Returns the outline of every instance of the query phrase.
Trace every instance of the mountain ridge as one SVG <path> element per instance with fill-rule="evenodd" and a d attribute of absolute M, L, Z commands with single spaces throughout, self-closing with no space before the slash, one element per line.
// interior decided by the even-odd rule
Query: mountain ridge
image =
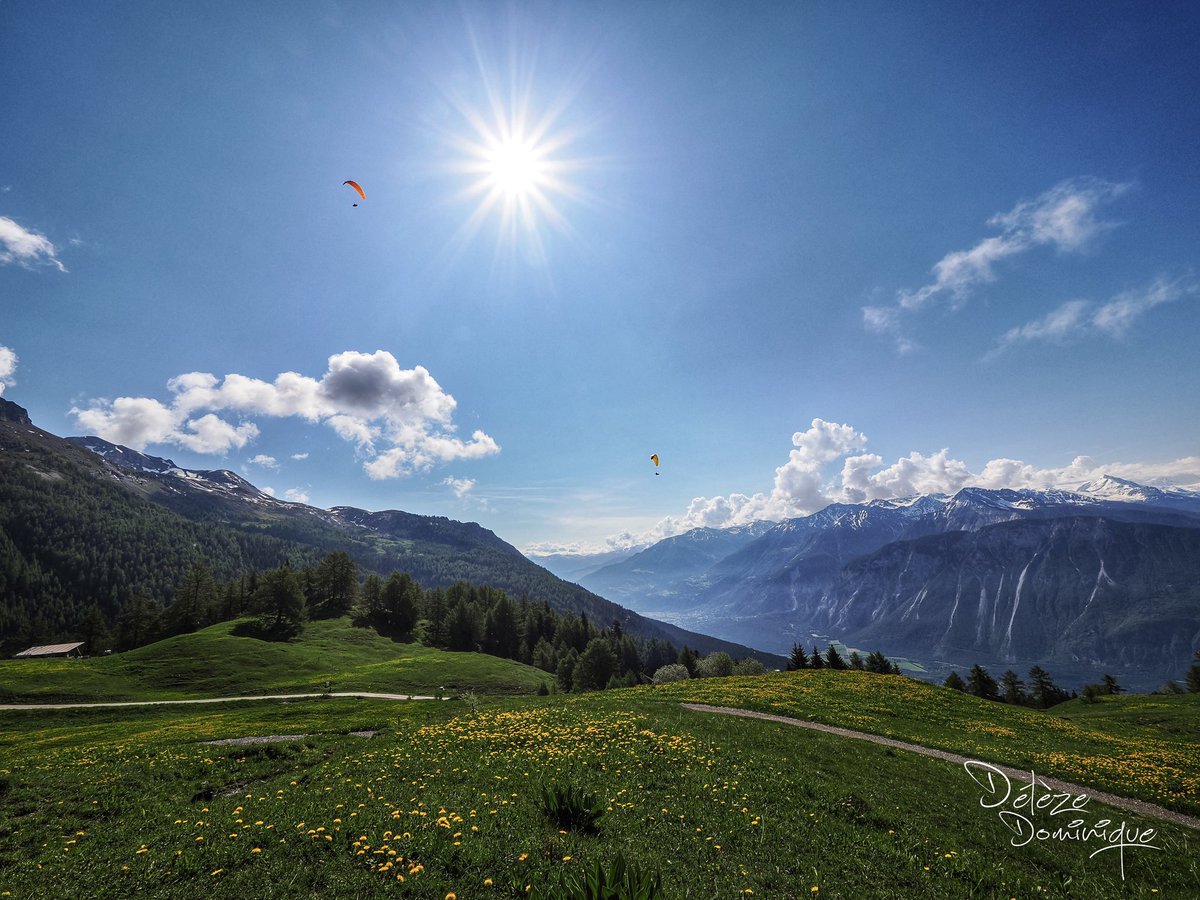
<path fill-rule="evenodd" d="M 392 510 L 373 512 L 345 506 L 327 510 L 273 498 L 228 469 L 193 470 L 93 437 L 61 438 L 34 426 L 22 408 L 6 400 L 0 414 L 0 642 L 18 640 L 17 624 L 40 617 L 59 634 L 73 628 L 84 608 L 94 602 L 110 622 L 137 592 L 166 602 L 189 565 L 210 558 L 217 578 L 229 578 L 247 570 L 264 570 L 289 562 L 303 566 L 334 550 L 347 551 L 363 571 L 408 571 L 423 587 L 448 586 L 457 579 L 500 588 L 514 596 L 544 600 L 559 611 L 584 614 L 602 626 L 618 620 L 627 630 L 705 651 L 724 650 L 736 656 L 755 656 L 772 667 L 782 664 L 780 657 L 647 618 L 558 578 L 524 557 L 517 549 L 480 525 Z"/>
<path fill-rule="evenodd" d="M 793 641 L 836 639 L 924 661 L 952 656 L 961 664 L 973 662 L 971 654 L 997 661 L 1036 658 L 1039 652 L 1074 664 L 1089 660 L 1139 668 L 1143 684 L 1188 661 L 1186 648 L 1172 646 L 1164 653 L 1172 662 L 1163 668 L 1153 663 L 1148 646 L 1130 654 L 1117 651 L 1104 629 L 1120 629 L 1125 614 L 1111 605 L 1088 639 L 1076 635 L 1063 645 L 1031 645 L 1019 630 L 1006 646 L 987 642 L 950 647 L 899 627 L 889 632 L 893 614 L 902 618 L 905 607 L 889 588 L 910 575 L 902 548 L 935 546 L 952 559 L 951 546 L 972 539 L 956 538 L 1010 525 L 997 533 L 1016 541 L 1018 536 L 1080 518 L 1101 521 L 1109 543 L 1135 539 L 1133 529 L 1139 527 L 1188 561 L 1191 550 L 1180 549 L 1162 529 L 1176 529 L 1178 534 L 1200 535 L 1200 493 L 1182 490 L 1165 491 L 1108 476 L 1089 485 L 1090 491 L 965 488 L 952 495 L 929 495 L 856 504 L 834 503 L 812 514 L 780 521 L 720 559 L 697 566 L 652 565 L 664 556 L 653 548 L 581 579 L 582 585 L 654 617 L 784 653 Z M 876 628 L 831 613 L 828 608 L 856 594 L 873 599 Z M 1129 573 L 1137 587 L 1122 595 L 1148 616 L 1167 615 L 1148 592 L 1152 572 Z M 1172 612 L 1191 643 L 1200 646 L 1200 598 Z M 1062 596 L 1044 599 L 1070 606 L 1092 589 L 1062 577 L 1057 583 Z M 932 580 L 927 590 L 940 598 L 926 607 L 951 617 L 944 575 Z M 871 580 L 854 567 L 869 564 L 882 574 Z M 1000 561 L 1010 549 L 995 541 L 991 550 Z M 921 605 L 916 589 L 904 595 L 904 603 Z M 846 587 L 850 572 L 859 574 L 856 590 Z M 1155 557 L 1154 566 L 1164 566 L 1169 554 Z M 937 629 L 927 614 L 921 627 Z M 880 605 L 893 595 L 892 606 Z"/>

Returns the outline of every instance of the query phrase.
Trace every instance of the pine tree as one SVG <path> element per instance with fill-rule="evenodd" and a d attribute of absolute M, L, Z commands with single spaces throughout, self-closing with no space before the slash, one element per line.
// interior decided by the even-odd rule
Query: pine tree
<path fill-rule="evenodd" d="M 1024 683 L 1014 671 L 1010 669 L 1002 675 L 1000 686 L 1002 690 L 1002 696 L 1005 702 L 1018 705 L 1025 702 Z"/>
<path fill-rule="evenodd" d="M 977 664 L 972 667 L 967 680 L 966 687 L 968 692 L 983 699 L 996 700 L 998 687 L 996 682 L 981 665 Z"/>
<path fill-rule="evenodd" d="M 788 664 L 788 670 L 791 671 L 807 668 L 809 664 L 808 658 L 802 646 L 798 643 L 794 643 L 792 649 L 790 658 Z"/>
<path fill-rule="evenodd" d="M 259 579 L 253 606 L 264 628 L 281 633 L 296 633 L 302 625 L 306 614 L 304 594 L 300 577 L 287 566 L 268 572 Z"/>
<path fill-rule="evenodd" d="M 556 677 L 560 690 L 564 692 L 570 692 L 572 688 L 574 670 L 579 658 L 579 654 L 573 647 L 569 647 L 560 659 L 556 668 Z"/>
<path fill-rule="evenodd" d="M 616 675 L 617 661 L 609 640 L 604 637 L 595 637 L 589 643 L 583 654 L 579 657 L 572 674 L 572 689 L 577 692 L 600 690 L 605 688 L 611 678 Z"/>
<path fill-rule="evenodd" d="M 687 669 L 690 677 L 695 677 L 696 673 L 696 666 L 699 655 L 696 651 L 692 650 L 685 645 L 680 651 L 676 661 Z"/>
<path fill-rule="evenodd" d="M 520 643 L 519 629 L 514 609 L 506 594 L 501 592 L 486 614 L 484 625 L 484 648 L 487 653 L 503 658 L 516 658 Z"/>
<path fill-rule="evenodd" d="M 372 572 L 367 575 L 360 589 L 359 612 L 355 615 L 358 619 L 368 622 L 376 626 L 381 626 L 386 622 L 382 598 L 384 582 L 378 574 Z"/>
<path fill-rule="evenodd" d="M 866 671 L 881 674 L 891 674 L 893 671 L 893 665 L 889 659 L 879 651 L 872 651 L 868 656 L 865 662 Z"/>
<path fill-rule="evenodd" d="M 1189 668 L 1185 679 L 1188 692 L 1200 693 L 1200 651 L 1196 651 L 1194 664 Z"/>
<path fill-rule="evenodd" d="M 942 686 L 962 692 L 966 692 L 966 685 L 956 671 L 951 671 L 944 681 Z"/>
<path fill-rule="evenodd" d="M 821 669 L 825 668 L 825 662 L 817 646 L 815 644 L 809 657 L 811 667 L 814 669 Z"/>
<path fill-rule="evenodd" d="M 209 624 L 216 597 L 216 589 L 214 579 L 207 565 L 203 563 L 195 563 L 188 571 L 177 589 L 174 602 L 168 611 L 168 618 L 173 633 L 190 633 Z"/>
<path fill-rule="evenodd" d="M 1111 695 L 1117 695 L 1124 690 L 1118 683 L 1115 677 L 1110 674 L 1105 674 L 1102 678 L 1102 685 L 1104 693 Z"/>
<path fill-rule="evenodd" d="M 84 652 L 90 655 L 99 655 L 109 646 L 109 633 L 107 623 L 98 605 L 93 603 L 85 613 L 77 629 L 80 639 L 85 642 Z"/>
<path fill-rule="evenodd" d="M 120 650 L 127 650 L 142 646 L 155 640 L 160 636 L 161 630 L 162 609 L 161 605 L 148 597 L 138 594 L 123 609 L 117 620 L 117 644 Z"/>
<path fill-rule="evenodd" d="M 359 588 L 356 563 L 344 551 L 336 551 L 327 555 L 318 566 L 316 574 L 316 586 L 319 615 L 323 617 L 339 617 L 349 613 L 357 597 Z"/>
<path fill-rule="evenodd" d="M 849 661 L 849 665 L 852 670 L 863 671 L 865 668 L 865 664 L 861 655 L 856 651 L 852 651 Z"/>
<path fill-rule="evenodd" d="M 1042 709 L 1047 708 L 1064 699 L 1066 694 L 1055 686 L 1048 672 L 1040 667 L 1035 665 L 1029 672 L 1030 686 L 1030 693 L 1036 707 Z"/>
<path fill-rule="evenodd" d="M 480 633 L 482 629 L 477 617 L 475 609 L 467 600 L 460 600 L 451 610 L 447 618 L 446 624 L 448 649 L 460 651 L 474 651 L 478 649 Z"/>
<path fill-rule="evenodd" d="M 417 624 L 420 589 L 407 572 L 401 573 L 394 570 L 384 584 L 380 602 L 389 627 L 399 634 L 405 635 L 410 633 Z"/>
<path fill-rule="evenodd" d="M 545 671 L 551 672 L 555 671 L 556 664 L 554 657 L 553 648 L 549 641 L 545 637 L 539 638 L 532 652 L 532 665 Z"/>
<path fill-rule="evenodd" d="M 844 670 L 848 667 L 845 661 L 838 652 L 835 646 L 830 644 L 826 653 L 826 664 L 828 668 L 835 670 Z"/>

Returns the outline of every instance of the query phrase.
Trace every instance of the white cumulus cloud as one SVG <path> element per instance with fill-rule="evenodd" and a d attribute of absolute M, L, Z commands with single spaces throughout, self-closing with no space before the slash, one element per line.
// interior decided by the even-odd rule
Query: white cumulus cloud
<path fill-rule="evenodd" d="M 662 518 L 653 528 L 641 533 L 622 532 L 607 539 L 609 548 L 641 546 L 700 527 L 731 527 L 759 520 L 774 521 L 811 514 L 834 502 L 859 503 L 929 494 L 952 494 L 965 487 L 1028 489 L 1073 488 L 1108 474 L 1151 486 L 1200 488 L 1200 456 L 1189 456 L 1162 463 L 1098 462 L 1089 456 L 1075 456 L 1067 466 L 1041 467 L 1009 458 L 990 459 L 975 473 L 964 461 L 953 458 L 946 447 L 931 453 L 913 451 L 888 464 L 881 455 L 864 451 L 868 438 L 848 424 L 833 423 L 817 418 L 806 431 L 794 433 L 788 461 L 776 469 L 773 487 L 769 492 L 693 498 L 684 514 Z"/>
<path fill-rule="evenodd" d="M 51 265 L 64 273 L 68 270 L 57 257 L 57 249 L 53 243 L 43 235 L 25 228 L 11 218 L 0 216 L 0 265 L 16 263 L 29 269 L 36 265 Z"/>
<path fill-rule="evenodd" d="M 452 476 L 447 476 L 441 483 L 450 487 L 457 498 L 461 499 L 467 496 L 473 489 L 476 485 L 476 480 L 467 478 L 456 478 Z"/>
<path fill-rule="evenodd" d="M 291 459 L 298 461 L 306 460 L 309 456 L 309 452 L 303 452 L 299 453 L 291 454 Z"/>
<path fill-rule="evenodd" d="M 279 467 L 276 459 L 270 455 L 264 454 L 258 454 L 247 461 L 247 465 L 254 465 L 263 467 L 276 469 Z"/>
<path fill-rule="evenodd" d="M 152 443 L 175 443 L 204 453 L 223 453 L 258 436 L 258 426 L 251 421 L 235 425 L 216 413 L 233 413 L 244 416 L 293 417 L 324 424 L 367 456 L 363 469 L 374 479 L 394 478 L 458 459 L 477 459 L 501 451 L 494 439 L 479 429 L 466 441 L 456 436 L 452 420 L 456 402 L 422 365 L 403 370 L 392 353 L 380 350 L 370 354 L 351 350 L 329 357 L 327 370 L 319 379 L 287 371 L 268 381 L 238 374 L 185 373 L 169 380 L 167 387 L 173 396 L 168 404 L 152 398 L 119 398 L 113 401 L 97 401 L 88 408 L 71 410 L 80 424 L 101 437 L 139 450 Z"/>
<path fill-rule="evenodd" d="M 0 396 L 2 396 L 5 388 L 14 384 L 15 382 L 13 378 L 19 361 L 17 354 L 11 348 L 0 345 Z"/>
<path fill-rule="evenodd" d="M 290 502 L 303 503 L 308 504 L 310 497 L 306 490 L 298 487 L 285 490 L 284 495 L 284 499 Z"/>

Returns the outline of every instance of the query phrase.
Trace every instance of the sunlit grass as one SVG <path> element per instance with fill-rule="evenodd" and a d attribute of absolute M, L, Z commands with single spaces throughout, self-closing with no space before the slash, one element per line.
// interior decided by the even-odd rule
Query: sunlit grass
<path fill-rule="evenodd" d="M 1079 844 L 1008 846 L 1010 833 L 992 812 L 979 808 L 979 790 L 959 766 L 780 724 L 689 712 L 656 690 L 638 689 L 542 700 L 485 699 L 475 713 L 462 702 L 395 704 L 338 700 L 224 705 L 215 709 L 75 711 L 53 724 L 35 711 L 0 715 L 0 777 L 8 779 L 0 803 L 0 889 L 16 896 L 309 896 L 517 897 L 569 870 L 622 854 L 639 868 L 660 872 L 670 897 L 834 897 L 1149 896 L 1150 887 L 1174 897 L 1196 893 L 1194 838 L 1183 829 L 1160 823 L 1162 851 L 1129 855 L 1126 883 L 1111 859 Z M 571 784 L 604 803 L 594 832 L 561 828 L 547 819 L 540 787 Z M 305 734 L 303 739 L 272 745 L 211 746 L 198 741 L 263 734 Z M 731 679 L 722 687 L 751 694 L 771 679 Z M 804 703 L 817 703 L 821 682 L 812 682 Z M 381 730 L 370 740 L 349 734 L 360 729 Z"/>
<path fill-rule="evenodd" d="M 467 688 L 486 693 L 532 693 L 553 680 L 551 675 L 522 664 L 482 654 L 444 651 L 414 643 L 396 642 L 369 629 L 353 627 L 345 618 L 310 622 L 298 638 L 287 643 L 237 635 L 239 621 L 221 623 L 192 634 L 181 635 L 125 653 L 83 660 L 0 660 L 0 702 L 78 702 L 112 700 L 178 699 L 246 694 L 323 692 L 328 681 L 332 690 L 432 694 L 442 687 L 451 692 Z"/>

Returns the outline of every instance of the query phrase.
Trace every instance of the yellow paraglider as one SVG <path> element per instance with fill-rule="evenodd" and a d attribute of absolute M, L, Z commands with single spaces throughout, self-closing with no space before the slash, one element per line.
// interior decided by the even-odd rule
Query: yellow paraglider
<path fill-rule="evenodd" d="M 355 181 L 351 180 L 343 181 L 343 185 L 347 185 L 352 187 L 357 192 L 361 198 L 365 201 L 365 193 L 359 184 Z M 357 207 L 358 203 L 354 203 L 353 206 Z"/>
<path fill-rule="evenodd" d="M 652 460 L 656 467 L 656 473 L 655 471 L 656 476 L 660 474 L 657 470 L 659 465 L 659 457 L 657 453 L 651 455 L 650 459 Z"/>

